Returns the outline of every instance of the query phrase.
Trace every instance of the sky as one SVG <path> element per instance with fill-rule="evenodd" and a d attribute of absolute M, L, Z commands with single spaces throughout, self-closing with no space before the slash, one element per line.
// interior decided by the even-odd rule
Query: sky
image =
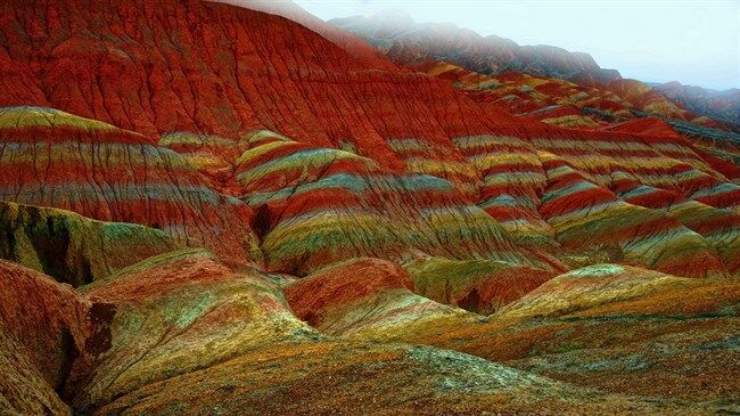
<path fill-rule="evenodd" d="M 649 82 L 665 82 L 677 80 L 684 84 L 716 89 L 740 88 L 740 0 L 494 0 L 410 0 L 402 1 L 380 0 L 293 0 L 308 11 L 326 21 L 332 18 L 360 15 L 371 15 L 391 10 L 408 13 L 416 22 L 450 22 L 473 30 L 484 36 L 493 34 L 511 39 L 522 45 L 546 44 L 591 54 L 601 67 L 618 69 L 623 77 Z"/>

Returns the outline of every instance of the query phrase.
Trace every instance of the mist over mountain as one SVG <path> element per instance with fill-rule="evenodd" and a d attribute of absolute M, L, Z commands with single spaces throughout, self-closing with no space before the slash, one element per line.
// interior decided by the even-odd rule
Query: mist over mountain
<path fill-rule="evenodd" d="M 622 89 L 619 84 L 626 85 L 634 81 L 623 82 L 618 70 L 601 68 L 591 56 L 585 53 L 568 51 L 559 47 L 547 45 L 521 46 L 510 40 L 496 35 L 482 36 L 471 30 L 449 23 L 418 23 L 408 14 L 401 11 L 388 11 L 369 16 L 356 16 L 332 19 L 328 23 L 358 35 L 383 52 L 394 62 L 403 66 L 417 66 L 436 61 L 450 62 L 471 71 L 494 76 L 513 72 L 527 74 L 535 77 L 561 79 L 573 82 L 584 87 L 604 88 L 608 90 Z M 740 99 L 735 88 L 722 93 L 695 87 L 685 87 L 675 83 L 648 84 L 656 89 L 654 94 L 663 94 L 666 101 L 673 101 L 677 105 L 698 115 L 712 118 L 735 130 L 740 123 Z M 638 89 L 648 89 L 647 83 Z"/>
<path fill-rule="evenodd" d="M 698 114 L 704 114 L 715 119 L 729 123 L 735 126 L 735 130 L 740 130 L 740 89 L 735 88 L 721 91 L 703 88 L 696 86 L 688 86 L 676 81 L 674 82 L 659 84 L 651 84 L 651 86 L 669 98 L 679 103 L 686 108 Z"/>
<path fill-rule="evenodd" d="M 602 69 L 589 54 L 577 52 L 570 52 L 558 47 L 549 45 L 521 46 L 510 40 L 494 35 L 484 37 L 471 30 L 459 27 L 450 23 L 416 23 L 409 15 L 397 12 L 387 12 L 370 17 L 360 16 L 332 19 L 329 23 L 361 36 L 386 53 L 393 61 L 405 64 L 419 63 L 428 60 L 447 60 L 478 72 L 489 74 L 498 74 L 508 71 L 526 72 L 536 75 L 568 79 L 587 79 L 602 82 L 621 78 L 616 70 Z"/>

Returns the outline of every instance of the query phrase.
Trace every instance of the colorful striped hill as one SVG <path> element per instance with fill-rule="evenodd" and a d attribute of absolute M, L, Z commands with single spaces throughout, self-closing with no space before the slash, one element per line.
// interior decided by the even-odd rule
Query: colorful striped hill
<path fill-rule="evenodd" d="M 423 47 L 438 48 L 424 37 L 399 49 L 374 46 L 301 10 L 295 3 L 260 0 L 4 0 L 0 8 L 0 414 L 21 415 L 323 415 L 732 414 L 738 412 L 737 318 L 740 306 L 740 176 L 737 135 L 727 124 L 694 114 L 640 81 L 623 80 L 582 56 L 553 49 L 515 47 L 517 56 L 495 51 L 507 41 L 464 32 L 442 46 L 489 45 L 480 50 L 462 49 L 470 68 L 449 64 Z M 546 62 L 569 72 L 568 81 L 530 72 Z M 481 74 L 482 63 L 503 64 Z"/>
<path fill-rule="evenodd" d="M 136 223 L 160 229 L 180 243 L 211 247 L 224 258 L 236 262 L 257 262 L 261 261 L 256 239 L 248 226 L 253 211 L 238 199 L 220 194 L 212 190 L 190 162 L 173 151 L 158 147 L 143 135 L 53 109 L 24 106 L 0 108 L 0 169 L 14 174 L 0 176 L 0 200 L 40 206 L 51 206 L 77 212 L 96 220 Z"/>
<path fill-rule="evenodd" d="M 306 273 L 339 260 L 367 256 L 398 260 L 419 251 L 432 255 L 460 258 L 478 258 L 504 260 L 548 270 L 561 268 L 558 262 L 549 256 L 516 246 L 502 227 L 484 211 L 461 195 L 450 182 L 435 176 L 393 171 L 381 168 L 375 161 L 348 151 L 328 148 L 318 148 L 275 135 L 268 139 L 263 135 L 257 135 L 253 146 L 237 160 L 236 178 L 244 187 L 244 200 L 257 212 L 253 226 L 263 238 L 262 247 L 269 270 Z"/>

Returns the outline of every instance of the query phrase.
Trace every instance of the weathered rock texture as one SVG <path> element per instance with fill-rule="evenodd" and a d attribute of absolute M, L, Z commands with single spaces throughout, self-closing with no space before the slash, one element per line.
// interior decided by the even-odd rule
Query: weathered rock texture
<path fill-rule="evenodd" d="M 535 414 L 700 414 L 735 411 L 737 369 L 735 363 L 740 245 L 740 191 L 732 146 L 676 133 L 675 122 L 700 124 L 638 84 L 614 81 L 613 90 L 587 90 L 602 98 L 620 97 L 645 111 L 664 112 L 679 121 L 636 118 L 602 125 L 603 115 L 550 124 L 511 114 L 481 86 L 491 79 L 459 69 L 421 72 L 397 66 L 367 44 L 296 9 L 258 0 L 221 2 L 117 0 L 1 1 L 0 5 L 0 258 L 0 285 L 0 413 L 23 414 Z M 523 91 L 508 109 L 584 91 L 568 83 L 509 75 L 506 89 L 538 83 L 542 92 Z M 592 66 L 586 58 L 536 52 L 526 67 L 557 63 L 561 75 Z M 573 107 L 585 112 L 587 97 L 574 97 Z M 626 116 L 619 107 L 603 105 L 600 111 Z M 700 128 L 723 128 L 704 119 Z M 583 129 L 586 118 L 598 125 Z"/>
<path fill-rule="evenodd" d="M 426 320 L 411 321 L 387 331 L 381 327 L 359 333 L 356 338 L 378 342 L 399 341 L 424 344 L 461 351 L 578 385 L 594 387 L 607 391 L 666 399 L 670 397 L 685 400 L 684 404 L 706 401 L 716 412 L 731 411 L 736 408 L 731 398 L 738 393 L 731 380 L 740 370 L 732 356 L 736 353 L 737 343 L 733 334 L 738 325 L 737 314 L 740 286 L 736 280 L 679 278 L 657 272 L 611 264 L 601 264 L 575 270 L 553 279 L 485 320 L 458 314 L 437 315 Z"/>

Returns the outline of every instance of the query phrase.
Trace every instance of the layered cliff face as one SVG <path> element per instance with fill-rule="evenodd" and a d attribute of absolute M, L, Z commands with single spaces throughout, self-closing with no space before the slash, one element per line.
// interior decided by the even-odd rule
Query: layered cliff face
<path fill-rule="evenodd" d="M 732 334 L 737 314 L 740 228 L 737 166 L 722 157 L 733 149 L 685 138 L 659 120 L 639 119 L 582 129 L 567 129 L 512 114 L 483 87 L 492 78 L 459 70 L 418 72 L 397 66 L 362 41 L 295 8 L 259 1 L 206 1 L 66 0 L 0 3 L 0 213 L 0 321 L 0 368 L 11 377 L 0 383 L 0 410 L 24 414 L 318 414 L 351 414 L 358 406 L 370 414 L 554 413 L 695 414 L 724 411 L 738 390 L 722 369 L 734 371 Z M 534 101 L 583 91 L 563 81 L 517 97 Z M 704 375 L 675 392 L 681 366 Z M 653 383 L 640 388 L 644 375 Z"/>
<path fill-rule="evenodd" d="M 268 0 L 211 0 L 217 2 L 235 5 L 240 7 L 281 16 L 298 23 L 315 32 L 343 49 L 367 67 L 389 70 L 398 69 L 394 64 L 385 58 L 382 52 L 370 45 L 361 38 L 349 32 L 327 23 L 317 17 L 310 14 L 291 0 L 272 1 Z"/>

